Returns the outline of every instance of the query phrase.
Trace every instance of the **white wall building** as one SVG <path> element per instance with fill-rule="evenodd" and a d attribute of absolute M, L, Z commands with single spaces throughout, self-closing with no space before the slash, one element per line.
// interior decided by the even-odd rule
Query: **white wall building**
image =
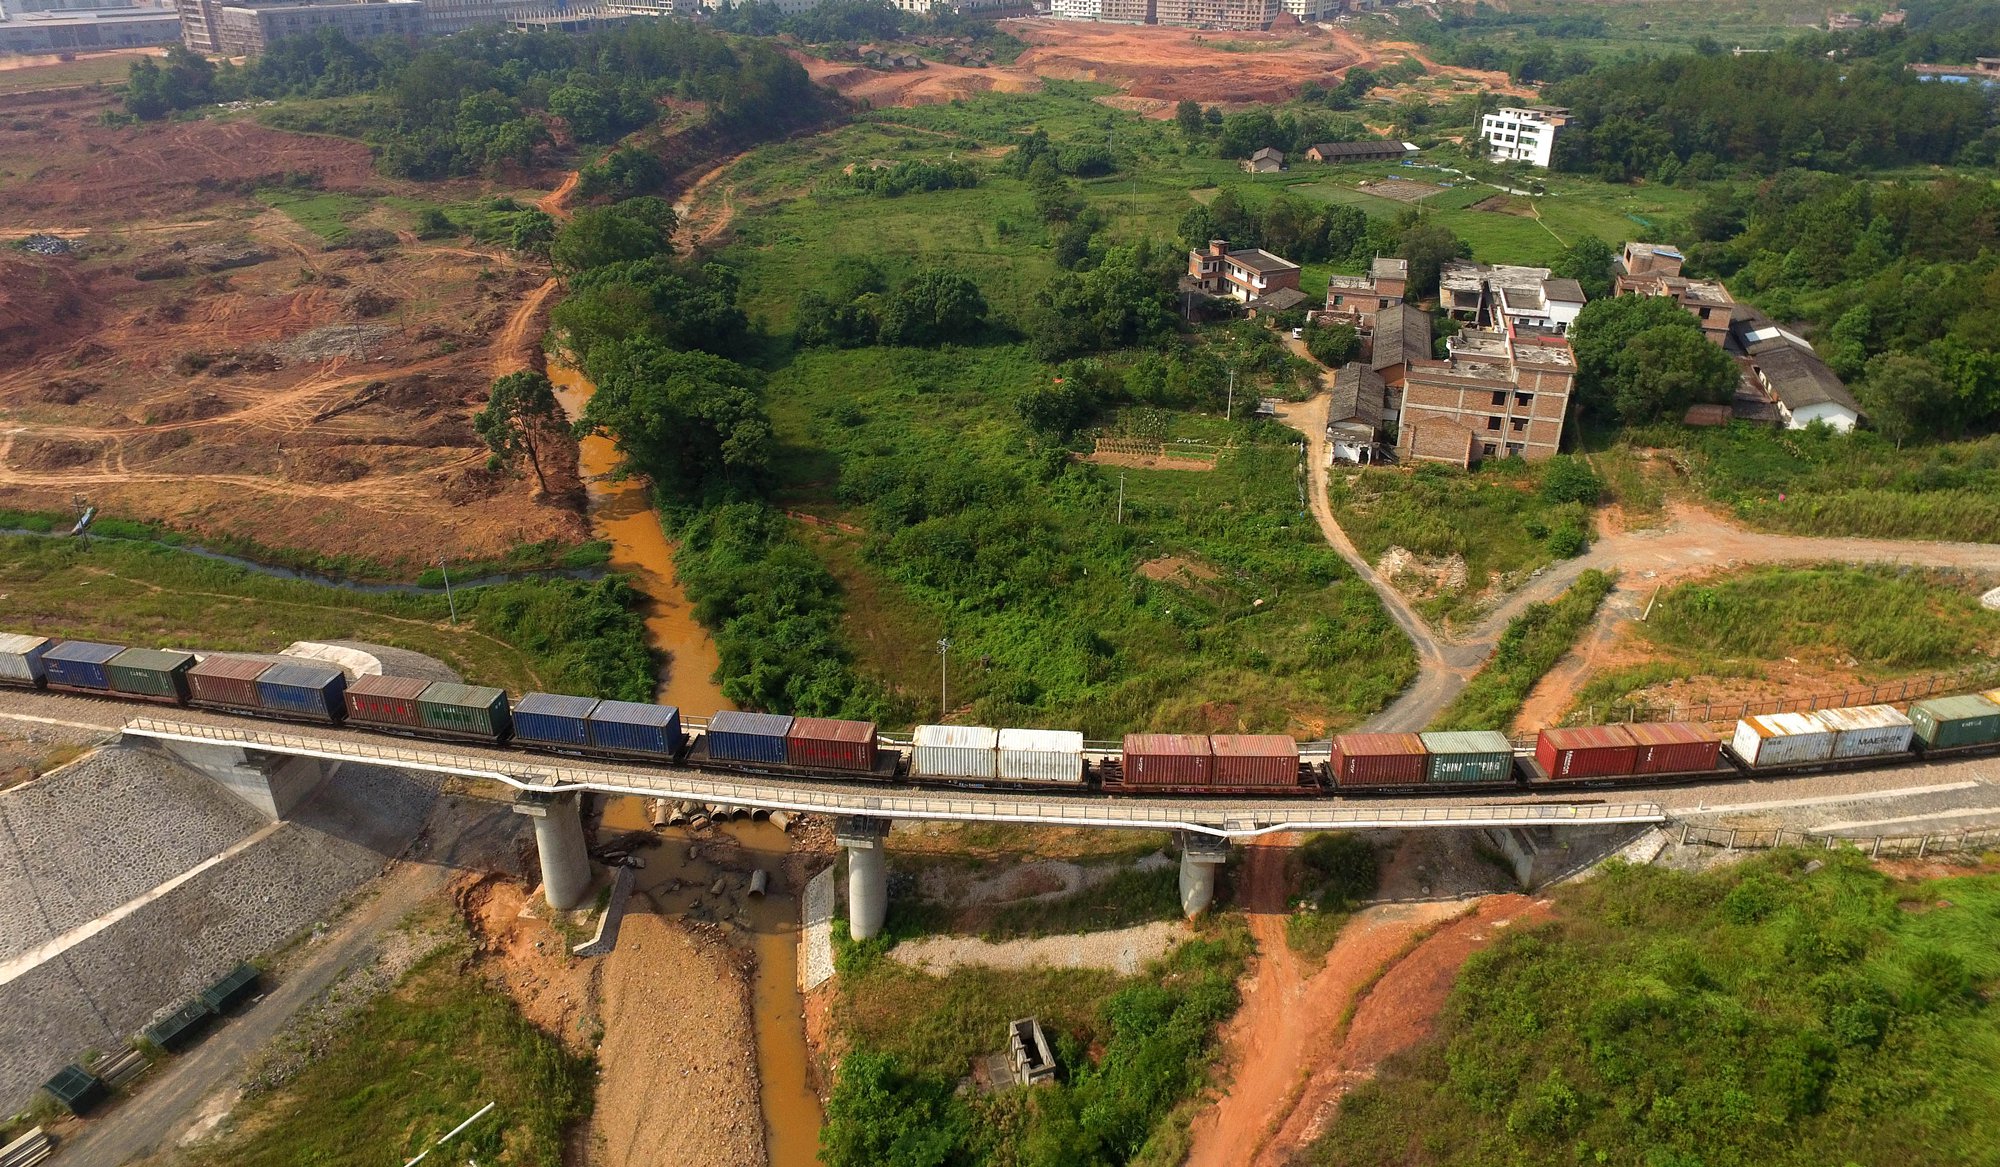
<path fill-rule="evenodd" d="M 1506 107 L 1482 117 L 1480 136 L 1488 145 L 1490 160 L 1496 162 L 1522 161 L 1543 169 L 1550 166 L 1557 129 L 1566 124 L 1568 111 L 1557 107 L 1535 106 L 1531 107 Z"/>
<path fill-rule="evenodd" d="M 1051 0 L 1050 15 L 1055 18 L 1062 19 L 1094 21 L 1101 18 L 1103 9 L 1102 0 Z"/>

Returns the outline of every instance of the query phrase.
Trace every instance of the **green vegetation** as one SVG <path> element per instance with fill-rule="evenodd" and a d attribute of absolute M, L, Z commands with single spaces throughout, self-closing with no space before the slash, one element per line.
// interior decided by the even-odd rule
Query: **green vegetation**
<path fill-rule="evenodd" d="M 1426 1163 L 1797 1166 L 1991 1162 L 2000 1127 L 1993 1086 L 2000 1078 L 2000 1034 L 1991 993 L 2000 975 L 2000 878 L 1985 874 L 1899 885 L 1851 850 L 1776 853 L 1700 876 L 1649 867 L 1615 866 L 1594 881 L 1561 889 L 1556 922 L 1507 935 L 1466 963 L 1435 1034 L 1350 1094 L 1304 1162 L 1351 1167 L 1407 1163 L 1418 1146 Z"/>
<path fill-rule="evenodd" d="M 1110 871 L 1102 861 L 1085 864 L 1085 885 L 1072 892 L 1013 902 L 941 903 L 906 894 L 892 898 L 884 935 L 899 940 L 940 933 L 978 936 L 991 941 L 1114 930 L 1150 922 L 1182 918 L 1176 864 L 1133 865 L 1131 855 L 1112 856 Z M 936 867 L 987 870 L 986 862 L 963 855 L 928 854 L 921 856 L 900 855 L 891 862 L 894 870 L 921 880 L 923 871 Z M 1033 859 L 1022 857 L 1021 862 L 1042 861 L 1041 847 L 1030 844 Z"/>
<path fill-rule="evenodd" d="M 1578 365 L 1574 400 L 1581 411 L 1600 418 L 1614 417 L 1627 425 L 1681 418 L 1692 404 L 1729 404 L 1742 376 L 1735 361 L 1703 333 L 1700 323 L 1675 300 L 1665 297 L 1622 296 L 1588 302 L 1576 322 L 1572 344 Z"/>
<path fill-rule="evenodd" d="M 1535 684 L 1567 653 L 1590 623 L 1615 582 L 1612 575 L 1593 569 L 1582 572 L 1561 597 L 1552 602 L 1531 604 L 1508 624 L 1491 657 L 1454 701 L 1431 725 L 1432 730 L 1508 729 Z"/>
<path fill-rule="evenodd" d="M 266 188 L 257 192 L 257 200 L 279 210 L 330 245 L 339 243 L 348 238 L 350 231 L 349 222 L 371 210 L 370 200 L 347 194 L 290 188 Z"/>
<path fill-rule="evenodd" d="M 1311 836 L 1292 853 L 1293 912 L 1286 920 L 1287 946 L 1309 961 L 1325 958 L 1351 914 L 1378 890 L 1380 860 L 1366 838 L 1360 834 L 1321 833 Z"/>

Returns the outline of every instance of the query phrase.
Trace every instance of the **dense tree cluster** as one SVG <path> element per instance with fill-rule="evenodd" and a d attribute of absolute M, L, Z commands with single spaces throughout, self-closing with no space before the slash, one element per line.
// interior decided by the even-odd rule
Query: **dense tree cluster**
<path fill-rule="evenodd" d="M 1166 334 L 1174 328 L 1173 287 L 1183 267 L 1178 252 L 1144 240 L 1132 246 L 1107 248 L 1100 263 L 1090 270 L 1059 275 L 1039 293 L 1024 323 L 1031 350 L 1038 359 L 1052 363 L 1088 353 L 1132 346 Z"/>
<path fill-rule="evenodd" d="M 872 264 L 853 264 L 829 290 L 807 289 L 796 300 L 794 338 L 801 347 L 859 347 L 874 343 L 924 347 L 974 340 L 986 329 L 989 308 L 976 283 L 962 272 L 938 266 L 918 271 L 891 289 L 880 268 Z"/>
<path fill-rule="evenodd" d="M 980 181 L 976 167 L 961 161 L 932 162 L 921 160 L 905 160 L 886 166 L 857 166 L 851 175 L 843 176 L 843 183 L 858 190 L 887 197 L 898 197 L 906 194 L 976 187 Z"/>
<path fill-rule="evenodd" d="M 1625 296 L 1588 302 L 1572 329 L 1572 346 L 1579 366 L 1575 399 L 1587 413 L 1632 425 L 1680 415 L 1692 404 L 1728 402 L 1740 377 L 1734 361 L 1704 334 L 1698 322 L 1676 300 L 1665 297 Z"/>

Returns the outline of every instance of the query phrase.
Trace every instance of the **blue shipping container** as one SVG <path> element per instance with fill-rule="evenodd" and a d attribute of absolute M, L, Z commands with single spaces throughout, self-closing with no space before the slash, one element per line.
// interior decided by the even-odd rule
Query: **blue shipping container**
<path fill-rule="evenodd" d="M 513 706 L 514 737 L 518 740 L 561 745 L 585 745 L 589 741 L 585 722 L 599 702 L 595 699 L 573 696 L 542 693 L 529 693 Z"/>
<path fill-rule="evenodd" d="M 286 713 L 331 722 L 343 719 L 345 712 L 345 675 L 341 670 L 326 666 L 306 664 L 275 664 L 261 673 L 256 680 L 258 695 L 263 707 L 274 712 Z"/>
<path fill-rule="evenodd" d="M 729 711 L 716 713 L 709 721 L 705 738 L 709 758 L 720 761 L 738 761 L 784 765 L 787 758 L 787 739 L 793 720 L 791 716 Z"/>
<path fill-rule="evenodd" d="M 87 641 L 66 641 L 46 651 L 42 658 L 48 684 L 55 686 L 108 690 L 111 686 L 105 665 L 112 659 L 125 651 L 123 647 Z"/>
<path fill-rule="evenodd" d="M 611 700 L 600 701 L 587 720 L 589 744 L 595 748 L 670 757 L 678 757 L 685 743 L 678 707 Z"/>

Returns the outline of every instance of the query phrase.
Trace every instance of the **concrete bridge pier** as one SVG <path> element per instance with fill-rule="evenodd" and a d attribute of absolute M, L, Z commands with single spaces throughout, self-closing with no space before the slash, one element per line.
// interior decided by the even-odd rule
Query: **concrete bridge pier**
<path fill-rule="evenodd" d="M 847 854 L 850 935 L 856 940 L 872 939 L 880 934 L 885 923 L 888 900 L 886 861 L 886 841 L 890 825 L 887 820 L 863 816 L 843 816 L 836 819 L 835 839 Z"/>
<path fill-rule="evenodd" d="M 572 910 L 583 902 L 591 884 L 591 868 L 583 833 L 578 798 L 574 792 L 552 794 L 524 791 L 518 794 L 512 808 L 514 812 L 533 819 L 545 899 L 556 910 Z"/>
<path fill-rule="evenodd" d="M 159 739 L 129 738 L 125 740 L 156 746 L 182 765 L 209 778 L 272 821 L 282 821 L 342 764 L 314 757 L 274 753 L 226 743 L 201 743 Z"/>
<path fill-rule="evenodd" d="M 1224 838 L 1196 832 L 1182 832 L 1180 838 L 1182 853 L 1179 875 L 1179 887 L 1181 902 L 1185 915 L 1191 919 L 1200 915 L 1210 907 L 1214 897 L 1216 869 L 1227 862 L 1229 855 L 1229 842 Z"/>

